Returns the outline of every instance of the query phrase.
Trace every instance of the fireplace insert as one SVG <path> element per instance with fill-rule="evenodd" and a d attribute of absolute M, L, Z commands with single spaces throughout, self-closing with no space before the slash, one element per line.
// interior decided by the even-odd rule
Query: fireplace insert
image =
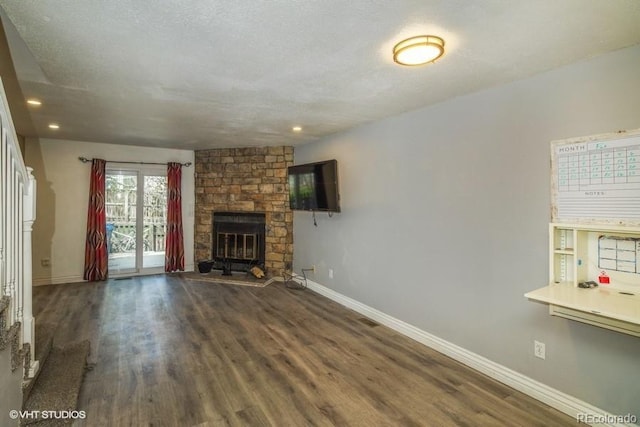
<path fill-rule="evenodd" d="M 258 266 L 264 270 L 265 258 L 265 214 L 250 212 L 213 212 L 212 268 L 222 269 L 224 273 L 228 274 L 232 271 L 247 271 L 254 266 Z"/>

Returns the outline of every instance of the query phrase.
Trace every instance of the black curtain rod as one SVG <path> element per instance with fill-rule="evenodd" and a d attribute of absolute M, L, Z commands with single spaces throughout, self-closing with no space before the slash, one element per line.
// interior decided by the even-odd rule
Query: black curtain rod
<path fill-rule="evenodd" d="M 158 165 L 167 165 L 168 163 L 143 162 L 123 161 L 112 161 L 108 160 L 105 162 L 110 163 L 132 164 L 139 164 Z M 84 157 L 79 157 L 78 159 L 84 163 L 90 162 L 94 159 L 88 159 Z M 188 167 L 192 165 L 191 161 L 186 163 L 179 163 L 183 166 Z"/>

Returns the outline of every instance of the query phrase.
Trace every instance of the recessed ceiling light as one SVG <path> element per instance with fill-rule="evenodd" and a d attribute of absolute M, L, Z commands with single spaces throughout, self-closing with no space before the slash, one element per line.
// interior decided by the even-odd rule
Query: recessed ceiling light
<path fill-rule="evenodd" d="M 55 123 L 52 123 L 47 126 L 51 129 L 59 129 L 60 126 L 59 125 Z"/>
<path fill-rule="evenodd" d="M 296 126 L 292 127 L 292 130 L 295 132 L 300 132 L 302 131 L 302 127 L 300 126 Z"/>
<path fill-rule="evenodd" d="M 41 106 L 42 104 L 42 102 L 41 101 L 37 99 L 31 98 L 32 99 L 28 99 L 27 102 L 29 105 L 36 106 Z"/>
<path fill-rule="evenodd" d="M 444 54 L 444 40 L 440 37 L 429 35 L 423 35 L 409 38 L 400 42 L 393 47 L 393 58 L 395 62 L 401 65 L 413 66 L 426 64 L 434 61 L 439 58 Z"/>

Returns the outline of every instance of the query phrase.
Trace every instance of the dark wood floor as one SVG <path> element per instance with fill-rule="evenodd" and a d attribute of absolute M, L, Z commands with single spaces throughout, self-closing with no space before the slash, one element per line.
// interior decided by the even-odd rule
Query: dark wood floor
<path fill-rule="evenodd" d="M 280 283 L 261 288 L 195 282 L 170 274 L 92 284 L 72 284 L 34 288 L 34 307 L 37 322 L 57 323 L 56 345 L 87 338 L 91 341 L 93 369 L 86 374 L 78 409 L 86 411 L 86 419 L 75 424 L 82 426 L 394 426 L 553 426 L 576 425 L 573 419 L 452 360 L 385 327 L 368 322 L 362 316 L 312 292 L 289 290 Z"/>

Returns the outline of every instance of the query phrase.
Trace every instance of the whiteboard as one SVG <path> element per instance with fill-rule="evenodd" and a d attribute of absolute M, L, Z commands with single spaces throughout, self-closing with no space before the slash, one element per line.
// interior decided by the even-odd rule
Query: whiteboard
<path fill-rule="evenodd" d="M 640 225 L 640 130 L 622 131 L 616 133 L 551 142 L 551 160 L 552 222 L 594 223 L 632 225 Z"/>

